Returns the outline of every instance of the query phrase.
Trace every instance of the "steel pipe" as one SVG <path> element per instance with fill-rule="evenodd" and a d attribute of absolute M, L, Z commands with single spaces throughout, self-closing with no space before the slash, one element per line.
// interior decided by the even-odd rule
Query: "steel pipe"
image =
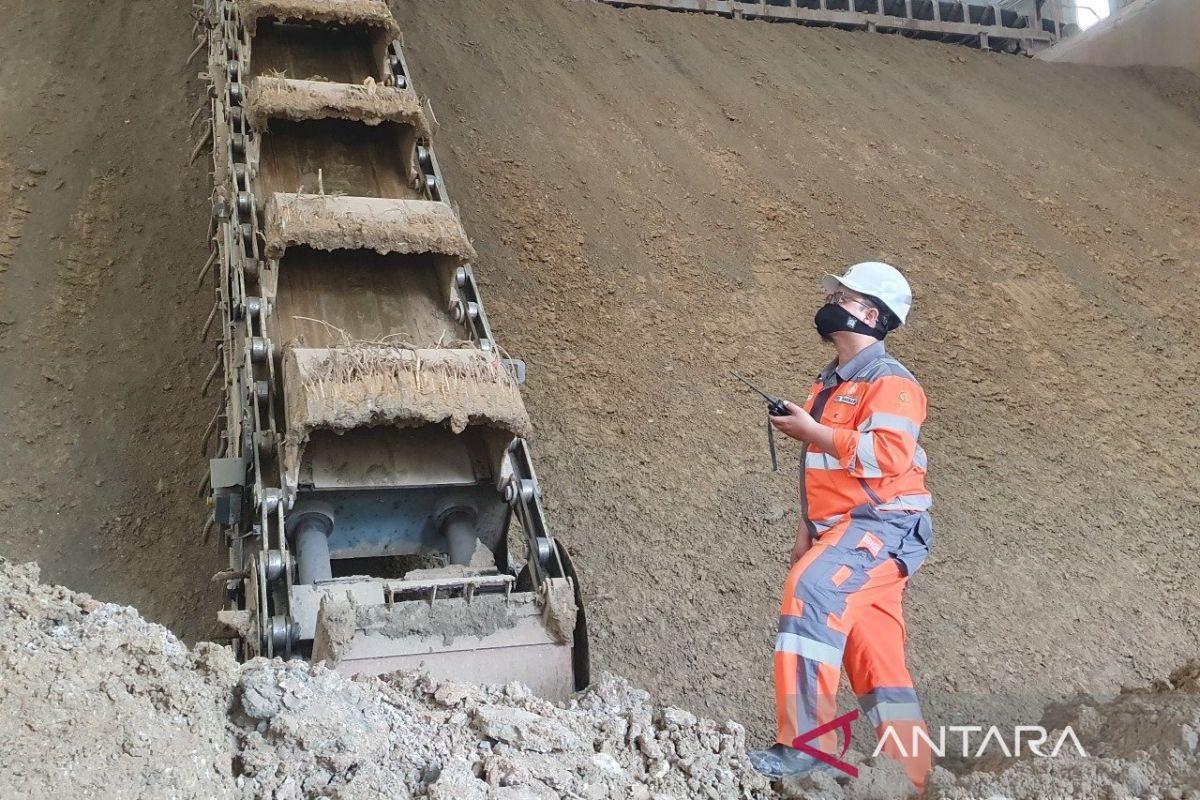
<path fill-rule="evenodd" d="M 298 577 L 298 584 L 309 585 L 332 579 L 332 573 L 328 540 L 332 530 L 332 519 L 322 514 L 307 514 L 297 525 L 295 531 L 295 542 Z"/>
<path fill-rule="evenodd" d="M 458 507 L 444 514 L 441 523 L 442 530 L 447 540 L 451 564 L 469 566 L 478 541 L 476 523 L 476 514 L 473 509 L 465 507 Z"/>

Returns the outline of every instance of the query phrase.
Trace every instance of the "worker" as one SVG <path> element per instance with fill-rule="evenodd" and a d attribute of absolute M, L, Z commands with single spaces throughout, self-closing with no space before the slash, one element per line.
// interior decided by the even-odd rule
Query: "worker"
<path fill-rule="evenodd" d="M 883 751 L 902 763 L 919 792 L 932 765 L 919 703 L 905 662 L 902 599 L 907 582 L 926 559 L 933 536 L 929 512 L 933 501 L 925 486 L 927 459 L 917 439 L 926 415 L 926 396 L 913 375 L 885 351 L 884 336 L 905 323 L 913 301 L 909 284 L 899 271 L 886 263 L 866 262 L 823 280 L 827 300 L 814 317 L 818 334 L 833 346 L 838 357 L 820 372 L 802 408 L 787 402 L 790 415 L 771 418 L 776 429 L 805 445 L 799 483 L 801 516 L 784 591 L 774 657 L 778 742 L 769 749 L 749 754 L 754 767 L 772 779 L 830 769 L 828 763 L 806 752 L 802 744 L 837 757 L 837 726 L 814 738 L 804 735 L 836 719 L 836 696 L 843 666 L 863 710 L 880 735 Z"/>

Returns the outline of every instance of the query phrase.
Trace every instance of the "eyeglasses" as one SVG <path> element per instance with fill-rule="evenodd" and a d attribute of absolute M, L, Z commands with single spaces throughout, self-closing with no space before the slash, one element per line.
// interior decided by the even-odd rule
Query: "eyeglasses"
<path fill-rule="evenodd" d="M 826 302 L 831 304 L 840 305 L 848 302 L 857 304 L 866 309 L 875 309 L 874 304 L 860 298 L 855 297 L 844 291 L 839 291 L 826 296 Z"/>

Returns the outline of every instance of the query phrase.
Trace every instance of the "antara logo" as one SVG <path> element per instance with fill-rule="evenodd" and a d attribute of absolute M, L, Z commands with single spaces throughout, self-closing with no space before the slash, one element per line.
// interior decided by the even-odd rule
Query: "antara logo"
<path fill-rule="evenodd" d="M 873 754 L 877 757 L 889 743 L 895 748 L 893 752 L 903 758 L 919 752 L 923 746 L 938 757 L 945 757 L 947 750 L 947 732 L 961 734 L 958 744 L 962 745 L 957 752 L 951 751 L 951 755 L 967 758 L 981 758 L 994 746 L 1007 757 L 1021 757 L 1023 743 L 1028 752 L 1038 757 L 1057 758 L 1069 739 L 1077 755 L 1084 758 L 1089 757 L 1071 726 L 1063 728 L 1050 752 L 1042 752 L 1050 736 L 1048 730 L 1041 726 L 1015 726 L 1011 739 L 1013 746 L 1010 750 L 1008 742 L 998 726 L 988 727 L 976 749 L 972 747 L 972 734 L 982 733 L 986 730 L 982 726 L 956 725 L 940 727 L 936 743 L 923 727 L 918 726 L 911 729 L 911 736 L 908 742 L 891 726 L 885 729 Z"/>
<path fill-rule="evenodd" d="M 798 736 L 792 742 L 792 747 L 852 777 L 858 777 L 859 770 L 855 767 L 842 760 L 849 748 L 851 740 L 851 724 L 859 715 L 859 711 L 854 710 L 816 728 Z M 834 730 L 840 730 L 843 734 L 843 744 L 840 753 L 836 756 L 825 752 L 808 743 Z"/>
<path fill-rule="evenodd" d="M 894 726 L 886 726 L 871 757 L 878 757 L 885 751 L 894 758 L 906 758 L 926 751 L 940 758 L 949 753 L 965 758 L 981 758 L 994 746 L 1007 757 L 1020 757 L 1024 751 L 1043 758 L 1057 758 L 1069 741 L 1076 755 L 1085 758 L 1089 757 L 1071 726 L 1063 728 L 1049 753 L 1043 750 L 1050 738 L 1050 733 L 1043 726 L 1015 726 L 1012 735 L 1012 748 L 998 726 L 987 727 L 968 725 L 940 726 L 936 742 L 922 725 L 911 727 L 911 736 L 907 743 Z M 852 777 L 858 777 L 859 769 L 843 760 L 851 744 L 851 723 L 860 716 L 856 709 L 792 739 L 792 747 L 831 767 Z M 809 742 L 835 731 L 841 731 L 843 743 L 840 752 L 836 755 L 821 750 Z M 959 735 L 959 752 L 953 752 L 947 742 L 947 733 Z M 977 746 L 973 746 L 972 734 L 984 733 Z"/>

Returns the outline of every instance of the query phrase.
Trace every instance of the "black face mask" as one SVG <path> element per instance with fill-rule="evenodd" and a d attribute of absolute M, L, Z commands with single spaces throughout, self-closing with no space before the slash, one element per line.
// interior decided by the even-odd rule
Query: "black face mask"
<path fill-rule="evenodd" d="M 829 341 L 831 334 L 841 331 L 848 331 L 870 336 L 881 341 L 887 333 L 880 328 L 872 328 L 838 305 L 830 303 L 823 306 L 819 309 L 814 318 L 814 323 L 818 332 L 824 340 Z"/>

